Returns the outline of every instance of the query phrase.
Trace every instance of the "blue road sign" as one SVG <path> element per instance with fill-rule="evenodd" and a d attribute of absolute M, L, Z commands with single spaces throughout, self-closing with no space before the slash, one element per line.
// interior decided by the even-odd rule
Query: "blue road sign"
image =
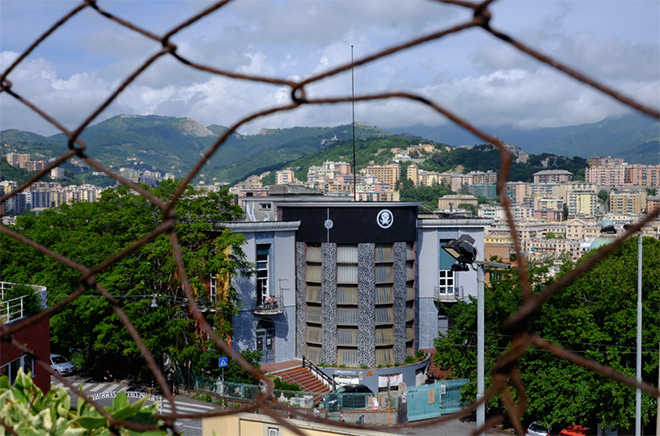
<path fill-rule="evenodd" d="M 227 367 L 228 365 L 228 357 L 222 357 L 220 358 L 219 359 L 219 366 L 220 368 Z"/>

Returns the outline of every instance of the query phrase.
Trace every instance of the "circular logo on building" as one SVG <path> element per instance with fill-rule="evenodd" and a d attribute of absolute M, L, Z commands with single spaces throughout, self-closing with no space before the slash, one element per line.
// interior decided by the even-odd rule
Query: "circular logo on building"
<path fill-rule="evenodd" d="M 384 229 L 390 228 L 393 223 L 394 219 L 394 217 L 390 210 L 384 209 L 378 213 L 377 218 L 377 222 L 380 227 Z"/>

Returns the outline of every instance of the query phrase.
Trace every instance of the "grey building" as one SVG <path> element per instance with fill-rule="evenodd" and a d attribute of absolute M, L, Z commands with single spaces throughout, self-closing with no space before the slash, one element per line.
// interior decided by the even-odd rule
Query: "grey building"
<path fill-rule="evenodd" d="M 270 221 L 251 221 L 224 223 L 225 227 L 246 236 L 244 250 L 249 261 L 256 265 L 256 275 L 235 277 L 232 282 L 242 302 L 241 313 L 233 319 L 233 345 L 237 350 L 254 349 L 262 351 L 264 364 L 305 358 L 317 364 L 324 363 L 324 370 L 337 376 L 355 370 L 364 384 L 360 368 L 395 367 L 420 349 L 432 348 L 434 339 L 447 328 L 447 319 L 439 310 L 439 302 L 452 303 L 476 293 L 476 273 L 472 271 L 456 273 L 450 270 L 454 260 L 441 249 L 443 244 L 464 234 L 472 235 L 481 260 L 483 256 L 484 227 L 492 221 L 481 218 L 419 217 L 417 203 L 324 201 L 325 197 L 313 197 L 303 201 L 278 201 L 272 197 Z M 401 378 L 407 383 L 417 384 L 420 369 L 414 366 Z M 268 200 L 260 197 L 253 200 L 263 205 Z"/>

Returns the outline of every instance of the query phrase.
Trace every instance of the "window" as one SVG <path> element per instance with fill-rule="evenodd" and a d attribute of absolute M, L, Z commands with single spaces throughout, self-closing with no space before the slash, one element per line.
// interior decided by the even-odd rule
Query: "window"
<path fill-rule="evenodd" d="M 337 283 L 341 283 L 356 284 L 358 283 L 358 269 L 357 265 L 337 265 Z"/>
<path fill-rule="evenodd" d="M 357 246 L 345 246 L 337 245 L 337 263 L 349 263 L 358 264 L 358 250 Z"/>
<path fill-rule="evenodd" d="M 450 240 L 444 240 L 440 241 L 439 270 L 439 276 L 438 289 L 441 294 L 455 294 L 454 272 L 450 269 L 455 262 L 455 259 L 441 247 L 447 244 Z"/>
<path fill-rule="evenodd" d="M 257 305 L 262 305 L 269 293 L 269 266 L 270 244 L 259 244 L 257 247 Z"/>
<path fill-rule="evenodd" d="M 310 323 L 321 324 L 322 318 L 322 312 L 321 307 L 309 306 L 307 309 L 307 321 Z"/>
<path fill-rule="evenodd" d="M 375 271 L 376 279 L 376 283 L 393 283 L 393 269 L 391 264 L 381 264 L 376 266 Z"/>
<path fill-rule="evenodd" d="M 337 286 L 337 304 L 345 304 L 358 305 L 358 291 L 357 287 L 353 286 Z"/>
<path fill-rule="evenodd" d="M 394 337 L 392 328 L 378 328 L 375 330 L 376 334 L 376 346 L 385 346 L 389 345 L 390 346 L 394 344 Z"/>
<path fill-rule="evenodd" d="M 321 327 L 308 327 L 307 330 L 307 336 L 306 340 L 310 343 L 321 344 L 322 338 L 322 331 Z"/>
<path fill-rule="evenodd" d="M 376 289 L 375 300 L 375 304 L 393 304 L 393 292 L 391 286 L 377 286 Z"/>
<path fill-rule="evenodd" d="M 322 274 L 322 270 L 321 265 L 309 265 L 308 263 L 307 268 L 306 281 L 308 282 L 321 283 Z"/>
<path fill-rule="evenodd" d="M 358 353 L 356 349 L 339 349 L 337 352 L 337 364 L 341 365 L 352 366 L 358 366 Z"/>
<path fill-rule="evenodd" d="M 383 349 L 376 349 L 376 361 L 377 365 L 390 365 L 394 363 L 394 357 L 392 348 L 387 348 Z"/>
<path fill-rule="evenodd" d="M 270 210 L 271 208 L 271 203 L 260 203 L 259 205 L 262 210 Z"/>
<path fill-rule="evenodd" d="M 309 303 L 321 303 L 321 287 L 319 286 L 308 285 L 307 290 L 307 294 L 306 301 Z"/>
<path fill-rule="evenodd" d="M 337 308 L 337 325 L 358 325 L 358 310 L 355 308 Z"/>
<path fill-rule="evenodd" d="M 376 308 L 374 312 L 374 320 L 376 325 L 387 324 L 394 324 L 394 315 L 392 307 L 382 307 L 380 308 Z"/>
<path fill-rule="evenodd" d="M 306 261 L 309 262 L 316 262 L 320 263 L 321 261 L 321 247 L 320 245 L 318 246 L 307 246 L 306 255 Z"/>
<path fill-rule="evenodd" d="M 357 328 L 337 328 L 337 345 L 342 346 L 357 346 Z"/>
<path fill-rule="evenodd" d="M 211 274 L 209 278 L 209 299 L 210 301 L 215 303 L 217 298 L 217 277 L 215 274 Z"/>
<path fill-rule="evenodd" d="M 377 245 L 375 248 L 375 262 L 393 262 L 393 251 L 391 246 L 387 245 Z"/>

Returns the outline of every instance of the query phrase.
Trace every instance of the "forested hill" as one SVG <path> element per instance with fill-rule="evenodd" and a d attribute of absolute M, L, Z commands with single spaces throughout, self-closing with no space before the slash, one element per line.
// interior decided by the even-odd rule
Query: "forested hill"
<path fill-rule="evenodd" d="M 80 137 L 85 141 L 87 154 L 110 168 L 133 167 L 155 170 L 182 178 L 228 128 L 218 124 L 204 126 L 192 119 L 160 116 L 120 115 L 88 127 Z M 325 161 L 345 161 L 352 164 L 353 129 L 351 124 L 333 127 L 300 127 L 276 129 L 264 129 L 256 135 L 232 134 L 202 169 L 203 178 L 207 183 L 222 182 L 233 184 L 252 175 L 289 167 L 294 169 L 298 178 L 304 181 L 308 166 L 321 164 Z M 471 149 L 444 147 L 445 141 L 433 142 L 422 137 L 403 133 L 397 134 L 357 122 L 355 130 L 357 169 L 363 168 L 371 163 L 385 163 L 395 155 L 391 150 L 421 143 L 436 144 L 437 156 L 425 155 L 420 167 L 428 171 L 471 170 L 499 170 L 499 156 L 493 149 L 476 147 Z M 32 133 L 14 130 L 0 131 L 0 140 L 5 154 L 10 152 L 29 153 L 33 160 L 45 160 L 61 155 L 66 148 L 67 138 L 61 134 L 46 137 Z M 513 165 L 509 180 L 531 181 L 531 174 L 539 170 L 558 168 L 570 171 L 580 178 L 586 164 L 583 159 L 543 159 L 549 156 L 539 150 L 537 155 L 532 155 L 529 164 Z M 622 132 L 617 138 L 621 141 L 634 141 Z M 578 137 L 578 127 L 573 127 L 573 140 Z M 588 137 L 592 143 L 597 136 L 594 132 Z M 645 132 L 636 138 L 648 139 Z M 592 132 L 599 131 L 591 126 L 585 126 Z"/>

